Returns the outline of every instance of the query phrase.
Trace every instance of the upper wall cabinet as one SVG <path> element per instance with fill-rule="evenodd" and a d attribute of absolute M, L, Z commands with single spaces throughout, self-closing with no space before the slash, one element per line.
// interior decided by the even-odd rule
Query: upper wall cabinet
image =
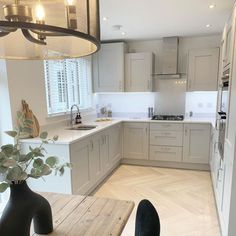
<path fill-rule="evenodd" d="M 231 49 L 233 45 L 232 44 L 233 39 L 231 38 L 233 37 L 232 30 L 232 16 L 226 25 L 224 29 L 223 36 L 223 67 L 225 67 L 229 65 L 231 61 L 232 51 L 232 49 Z"/>
<path fill-rule="evenodd" d="M 125 56 L 125 91 L 128 92 L 151 92 L 152 90 L 152 85 L 153 63 L 153 58 L 154 58 L 152 53 L 127 53 Z"/>
<path fill-rule="evenodd" d="M 188 74 L 188 91 L 217 91 L 218 87 L 218 75 L 219 53 L 219 48 L 212 48 L 210 49 L 198 49 L 190 50 L 189 53 Z"/>
<path fill-rule="evenodd" d="M 124 67 L 125 47 L 125 43 L 108 43 L 106 44 L 102 44 L 100 51 L 93 56 L 93 88 L 94 92 L 120 92 L 124 91 Z"/>

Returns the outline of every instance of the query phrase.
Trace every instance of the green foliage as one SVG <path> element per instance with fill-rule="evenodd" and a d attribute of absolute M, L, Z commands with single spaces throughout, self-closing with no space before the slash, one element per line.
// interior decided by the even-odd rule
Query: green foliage
<path fill-rule="evenodd" d="M 41 144 L 37 147 L 29 147 L 29 153 L 22 153 L 19 140 L 23 133 L 31 132 L 28 127 L 31 123 L 31 120 L 22 120 L 22 124 L 16 130 L 4 132 L 15 140 L 15 145 L 9 144 L 1 146 L 0 153 L 0 193 L 4 192 L 11 184 L 16 184 L 31 178 L 37 179 L 51 174 L 54 170 L 55 174 L 63 175 L 65 171 L 65 168 L 70 168 L 72 167 L 70 163 L 59 164 L 59 160 L 58 157 L 52 156 L 46 157 L 46 151 L 43 145 L 54 142 L 58 140 L 58 136 L 57 135 L 50 139 L 48 137 L 48 133 L 44 131 L 40 134 Z M 21 118 L 22 114 L 19 111 L 17 114 L 19 120 Z"/>

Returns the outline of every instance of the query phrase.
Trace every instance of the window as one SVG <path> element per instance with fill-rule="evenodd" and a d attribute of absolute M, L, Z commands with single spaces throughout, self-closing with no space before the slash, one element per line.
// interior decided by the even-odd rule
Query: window
<path fill-rule="evenodd" d="M 60 113 L 65 113 L 70 110 L 70 107 L 74 104 L 79 105 L 80 109 L 87 109 L 91 107 L 91 60 L 90 56 L 85 58 L 76 59 L 56 60 L 49 60 L 45 61 L 45 79 L 47 102 L 47 107 L 49 115 Z"/>

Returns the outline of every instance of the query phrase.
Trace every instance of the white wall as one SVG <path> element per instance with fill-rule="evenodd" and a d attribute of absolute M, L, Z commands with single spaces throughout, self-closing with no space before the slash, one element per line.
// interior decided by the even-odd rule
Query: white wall
<path fill-rule="evenodd" d="M 26 100 L 34 114 L 38 118 L 40 126 L 50 125 L 56 123 L 60 121 L 64 121 L 70 117 L 68 116 L 48 117 L 47 110 L 46 96 L 44 74 L 44 65 L 43 61 L 39 60 L 28 61 L 28 60 L 23 61 L 15 60 L 6 61 L 9 94 L 10 100 L 10 106 L 12 115 L 13 123 L 16 124 L 16 112 L 21 109 L 21 101 L 22 99 Z M 85 115 L 91 114 L 86 112 Z"/>
<path fill-rule="evenodd" d="M 13 142 L 12 138 L 3 133 L 5 132 L 3 131 L 12 130 L 12 118 L 10 106 L 10 99 L 8 87 L 8 80 L 7 76 L 6 65 L 5 60 L 0 60 L 0 145 Z"/>
<path fill-rule="evenodd" d="M 43 61 L 38 60 L 32 61 L 24 61 L 10 60 L 6 62 L 8 75 L 11 110 L 13 118 L 13 122 L 16 123 L 16 112 L 21 109 L 21 101 L 22 99 L 26 100 L 32 110 L 38 119 L 40 124 L 43 125 L 49 122 L 46 120 L 47 114 L 46 96 L 44 78 L 44 68 Z"/>

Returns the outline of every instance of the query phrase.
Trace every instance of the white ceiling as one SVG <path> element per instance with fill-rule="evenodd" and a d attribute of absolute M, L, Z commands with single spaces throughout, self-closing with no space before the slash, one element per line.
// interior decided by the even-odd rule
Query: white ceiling
<path fill-rule="evenodd" d="M 151 39 L 172 36 L 187 36 L 211 34 L 222 32 L 223 27 L 233 7 L 235 0 L 100 0 L 101 32 L 101 36 L 102 40 L 116 40 L 121 39 L 125 40 L 138 39 Z M 114 25 L 122 25 L 121 30 L 115 31 L 113 28 Z M 217 6 L 213 9 L 209 9 L 209 4 L 214 4 Z M 107 21 L 102 20 L 103 17 L 108 17 Z M 208 23 L 212 26 L 209 28 L 205 27 Z M 120 33 L 124 31 L 126 35 Z"/>

